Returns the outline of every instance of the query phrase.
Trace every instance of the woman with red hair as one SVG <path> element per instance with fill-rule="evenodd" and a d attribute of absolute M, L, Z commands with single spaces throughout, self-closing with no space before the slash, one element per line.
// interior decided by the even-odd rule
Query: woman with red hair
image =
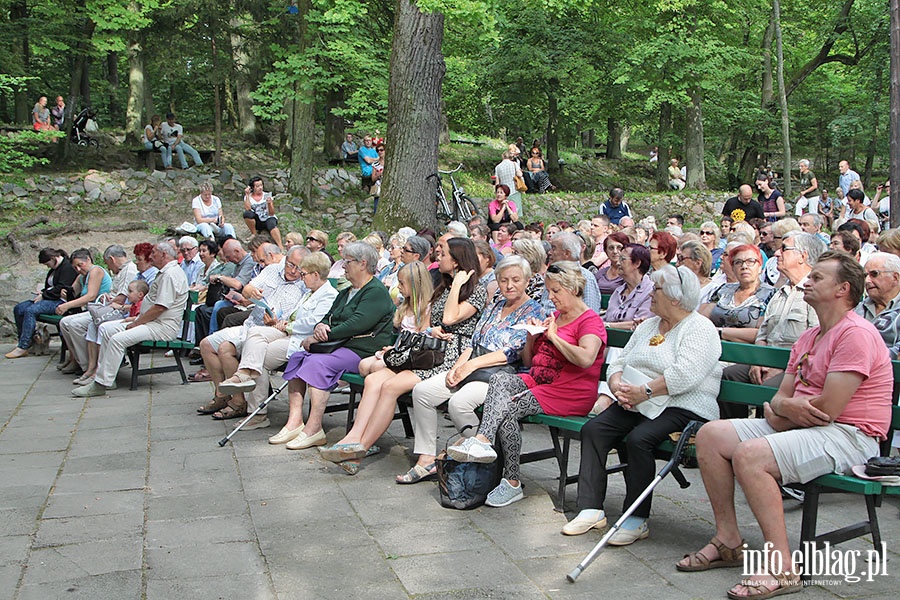
<path fill-rule="evenodd" d="M 671 263 L 676 254 L 678 242 L 676 238 L 670 233 L 663 231 L 656 231 L 651 235 L 649 244 L 650 254 L 650 262 L 653 270 L 659 269 L 666 265 Z"/>
<path fill-rule="evenodd" d="M 755 245 L 745 244 L 732 248 L 728 255 L 736 282 L 723 284 L 710 295 L 710 301 L 700 307 L 699 312 L 710 319 L 718 330 L 722 340 L 754 344 L 759 324 L 769 301 L 774 292 L 774 288 L 761 282 L 760 278 L 763 262 L 759 248 Z"/>

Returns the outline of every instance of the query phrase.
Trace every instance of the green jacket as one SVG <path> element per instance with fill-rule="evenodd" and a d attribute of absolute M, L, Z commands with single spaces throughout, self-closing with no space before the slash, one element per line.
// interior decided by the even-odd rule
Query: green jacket
<path fill-rule="evenodd" d="M 390 345 L 393 331 L 391 323 L 395 307 L 387 289 L 381 281 L 374 277 L 352 297 L 348 298 L 352 287 L 340 291 L 331 308 L 321 322 L 330 326 L 329 340 L 351 338 L 345 346 L 363 358 L 370 356 L 384 347 Z"/>

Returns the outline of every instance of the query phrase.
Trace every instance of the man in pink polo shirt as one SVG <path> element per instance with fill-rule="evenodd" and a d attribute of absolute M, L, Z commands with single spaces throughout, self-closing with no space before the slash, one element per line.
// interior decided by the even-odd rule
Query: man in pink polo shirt
<path fill-rule="evenodd" d="M 823 252 L 803 287 L 804 299 L 816 311 L 820 324 L 804 332 L 793 346 L 785 376 L 771 403 L 764 406 L 765 419 L 719 420 L 703 426 L 697 437 L 697 450 L 702 476 L 716 518 L 716 536 L 702 550 L 689 554 L 675 566 L 681 571 L 697 571 L 726 566 L 741 566 L 743 549 L 734 506 L 734 479 L 738 481 L 759 524 L 765 541 L 772 544 L 766 571 L 752 575 L 729 591 L 730 598 L 790 593 L 801 590 L 800 575 L 791 558 L 779 485 L 806 482 L 827 473 L 844 473 L 879 453 L 878 443 L 886 438 L 891 417 L 892 371 L 889 353 L 873 325 L 852 311 L 862 298 L 866 274 L 858 262 L 845 252 Z"/>

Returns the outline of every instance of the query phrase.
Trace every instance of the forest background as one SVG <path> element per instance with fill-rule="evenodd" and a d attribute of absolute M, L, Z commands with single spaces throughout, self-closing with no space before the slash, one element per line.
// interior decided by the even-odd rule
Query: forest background
<path fill-rule="evenodd" d="M 123 131 L 134 148 L 150 115 L 174 111 L 187 131 L 213 130 L 218 149 L 224 139 L 239 136 L 252 143 L 277 148 L 290 168 L 290 191 L 303 199 L 312 195 L 313 170 L 336 156 L 345 132 L 385 132 L 388 146 L 383 192 L 375 227 L 390 230 L 407 223 L 433 224 L 433 192 L 424 178 L 437 168 L 439 143 L 453 137 L 539 140 L 552 173 L 564 151 L 602 152 L 613 161 L 633 146 L 660 148 L 655 184 L 663 190 L 669 155 L 687 164 L 688 188 L 734 189 L 764 163 L 783 173 L 803 157 L 829 182 L 836 181 L 838 160 L 848 160 L 872 188 L 887 169 L 889 126 L 889 0 L 848 0 L 821 3 L 802 0 L 655 0 L 636 2 L 584 0 L 115 0 L 0 0 L 0 121 L 27 123 L 37 97 L 63 95 L 70 114 L 92 105 L 103 128 Z M 0 171 L 16 170 L 16 144 L 0 141 Z M 53 159 L 57 168 L 65 168 L 69 145 L 60 143 Z"/>

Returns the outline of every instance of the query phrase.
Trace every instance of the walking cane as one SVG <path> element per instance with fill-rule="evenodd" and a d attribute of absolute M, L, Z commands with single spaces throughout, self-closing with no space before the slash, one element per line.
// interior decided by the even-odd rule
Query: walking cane
<path fill-rule="evenodd" d="M 681 460 L 685 447 L 690 439 L 699 429 L 703 422 L 699 421 L 690 421 L 685 428 L 677 442 L 670 459 L 661 469 L 649 485 L 629 507 L 574 570 L 565 577 L 573 584 L 583 571 L 588 567 L 604 548 L 609 541 L 622 526 L 626 520 L 652 492 L 657 485 L 675 468 Z M 688 487 L 691 483 L 684 480 L 680 484 L 682 488 Z"/>
<path fill-rule="evenodd" d="M 277 397 L 280 392 L 288 385 L 289 381 L 283 381 L 283 383 L 269 396 L 250 414 L 242 421 L 225 437 L 218 442 L 218 446 L 222 447 L 248 422 Z"/>

